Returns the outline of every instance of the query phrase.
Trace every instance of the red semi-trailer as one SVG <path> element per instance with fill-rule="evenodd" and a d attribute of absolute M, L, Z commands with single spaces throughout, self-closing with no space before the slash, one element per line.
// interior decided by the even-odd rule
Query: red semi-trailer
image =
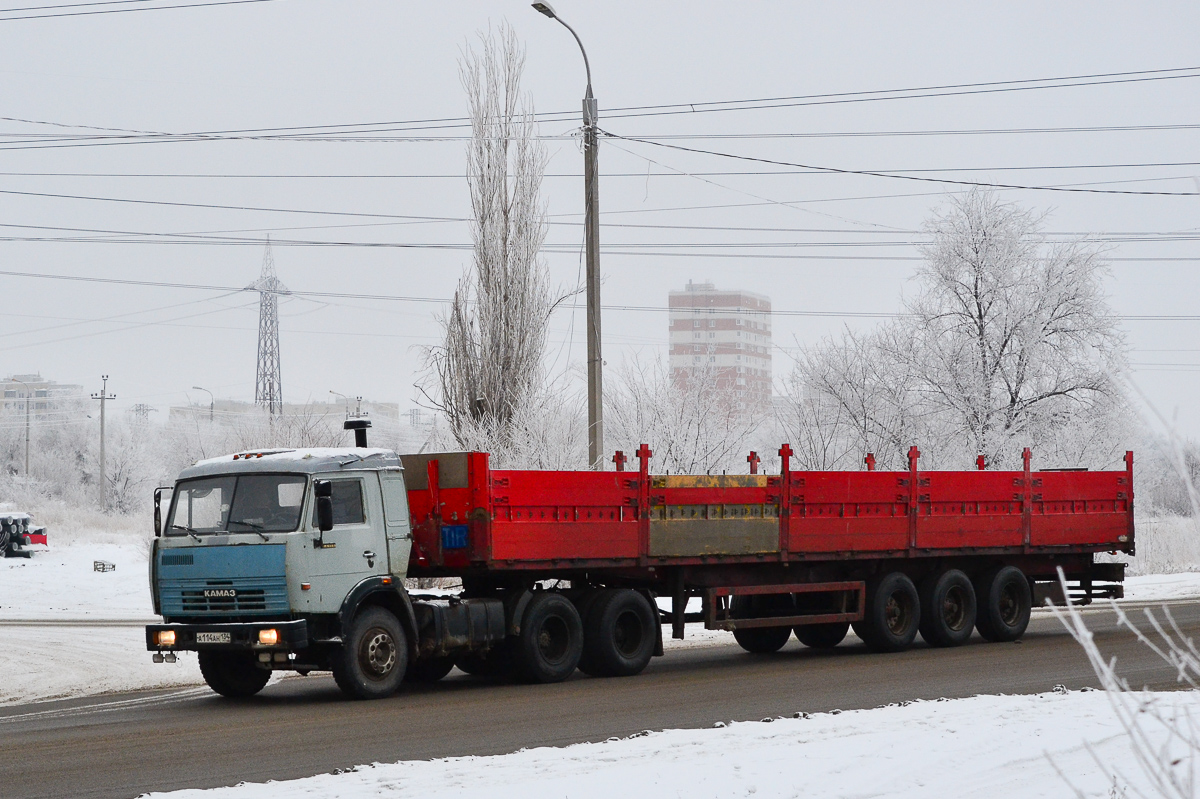
<path fill-rule="evenodd" d="M 241 696 L 259 690 L 272 670 L 331 670 L 347 695 L 368 698 L 388 695 L 403 681 L 437 681 L 455 665 L 474 674 L 513 674 L 536 683 L 564 680 L 577 669 L 599 676 L 636 675 L 662 647 L 663 624 L 681 639 L 688 621 L 731 632 L 744 649 L 762 654 L 779 650 L 793 634 L 808 647 L 836 647 L 852 628 L 872 651 L 901 651 L 919 634 L 932 646 L 958 646 L 977 630 L 988 641 L 1014 640 L 1024 634 L 1032 605 L 1062 594 L 1056 570 L 1061 569 L 1076 600 L 1122 596 L 1123 563 L 1096 562 L 1097 553 L 1135 552 L 1131 452 L 1121 471 L 1033 470 L 1028 449 L 1019 470 L 923 471 L 914 446 L 907 471 L 861 471 L 793 471 L 789 446 L 782 447 L 780 475 L 654 475 L 650 448 L 640 446 L 637 471 L 624 471 L 625 456 L 616 453 L 617 471 L 492 470 L 486 452 L 401 455 L 381 450 L 270 451 L 202 462 L 180 476 L 166 530 L 152 561 L 152 585 L 166 624 L 147 627 L 147 647 L 169 660 L 176 649 L 198 649 L 207 681 L 222 694 Z M 255 491 L 296 509 L 293 521 L 267 522 L 280 514 L 202 521 L 204 503 L 263 506 Z M 405 591 L 403 578 L 460 577 L 462 592 L 447 596 Z M 227 504 L 210 496 L 223 484 Z"/>

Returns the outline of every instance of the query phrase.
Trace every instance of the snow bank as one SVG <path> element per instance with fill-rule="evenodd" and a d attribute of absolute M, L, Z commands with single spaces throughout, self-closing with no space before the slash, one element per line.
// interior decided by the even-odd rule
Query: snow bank
<path fill-rule="evenodd" d="M 538 748 L 499 756 L 454 758 L 357 767 L 351 771 L 290 781 L 148 795 L 176 799 L 320 799 L 336 797 L 422 797 L 487 796 L 491 799 L 526 799 L 531 796 L 608 799 L 617 793 L 625 799 L 685 796 L 689 799 L 818 796 L 904 798 L 950 796 L 1002 799 L 1069 796 L 1073 791 L 1055 771 L 1055 764 L 1085 797 L 1125 796 L 1148 790 L 1125 738 L 1102 691 L 1025 696 L 983 696 L 776 720 L 772 723 L 732 723 L 719 729 L 673 730 L 562 748 Z M 1200 693 L 1156 693 L 1155 698 L 1194 715 L 1200 713 Z M 1089 743 L 1106 767 L 1102 770 L 1084 748 Z"/>
<path fill-rule="evenodd" d="M 0 626 L 0 668 L 5 676 L 0 682 L 0 706 L 67 697 L 203 684 L 195 653 L 180 652 L 177 664 L 154 664 L 145 646 L 145 630 L 135 626 L 98 626 L 70 627 L 47 625 Z"/>
<path fill-rule="evenodd" d="M 36 553 L 30 558 L 0 558 L 0 621 L 33 619 L 88 620 L 152 620 L 153 613 L 148 583 L 148 554 L 140 544 L 117 544 L 113 543 L 57 545 L 52 537 L 50 551 Z M 98 559 L 116 565 L 115 571 L 95 572 L 92 564 Z"/>

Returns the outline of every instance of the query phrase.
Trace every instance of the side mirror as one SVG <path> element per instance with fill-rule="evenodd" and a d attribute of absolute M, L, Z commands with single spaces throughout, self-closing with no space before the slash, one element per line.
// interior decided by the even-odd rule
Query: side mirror
<path fill-rule="evenodd" d="M 323 533 L 332 529 L 333 523 L 332 484 L 329 480 L 316 480 L 314 484 L 314 493 L 316 500 L 316 506 L 317 524 L 319 532 Z"/>
<path fill-rule="evenodd" d="M 155 537 L 160 537 L 162 533 L 161 500 L 163 491 L 173 490 L 173 487 L 167 487 L 159 487 L 154 490 L 154 500 L 153 504 L 154 516 L 154 531 Z"/>

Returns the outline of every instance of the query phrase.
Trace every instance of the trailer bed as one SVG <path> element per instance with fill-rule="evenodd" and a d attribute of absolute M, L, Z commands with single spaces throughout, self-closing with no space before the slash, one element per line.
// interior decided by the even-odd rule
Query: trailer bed
<path fill-rule="evenodd" d="M 490 469 L 486 452 L 402 455 L 414 536 L 413 574 L 456 574 L 466 570 L 652 569 L 657 566 L 702 566 L 708 564 L 788 563 L 975 555 L 1042 556 L 1134 551 L 1132 453 L 1126 453 L 1124 471 L 1032 471 L 1029 449 L 1021 471 L 921 471 L 916 447 L 910 451 L 908 471 L 791 471 L 789 447 L 781 448 L 781 475 L 655 475 L 650 472 L 651 451 L 644 445 L 638 450 L 639 471 L 547 471 Z"/>

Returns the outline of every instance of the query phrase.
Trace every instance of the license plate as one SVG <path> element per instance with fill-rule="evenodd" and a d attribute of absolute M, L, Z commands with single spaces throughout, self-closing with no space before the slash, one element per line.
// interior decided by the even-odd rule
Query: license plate
<path fill-rule="evenodd" d="M 196 643 L 201 644 L 227 644 L 231 643 L 231 633 L 227 632 L 198 632 L 196 635 Z"/>

